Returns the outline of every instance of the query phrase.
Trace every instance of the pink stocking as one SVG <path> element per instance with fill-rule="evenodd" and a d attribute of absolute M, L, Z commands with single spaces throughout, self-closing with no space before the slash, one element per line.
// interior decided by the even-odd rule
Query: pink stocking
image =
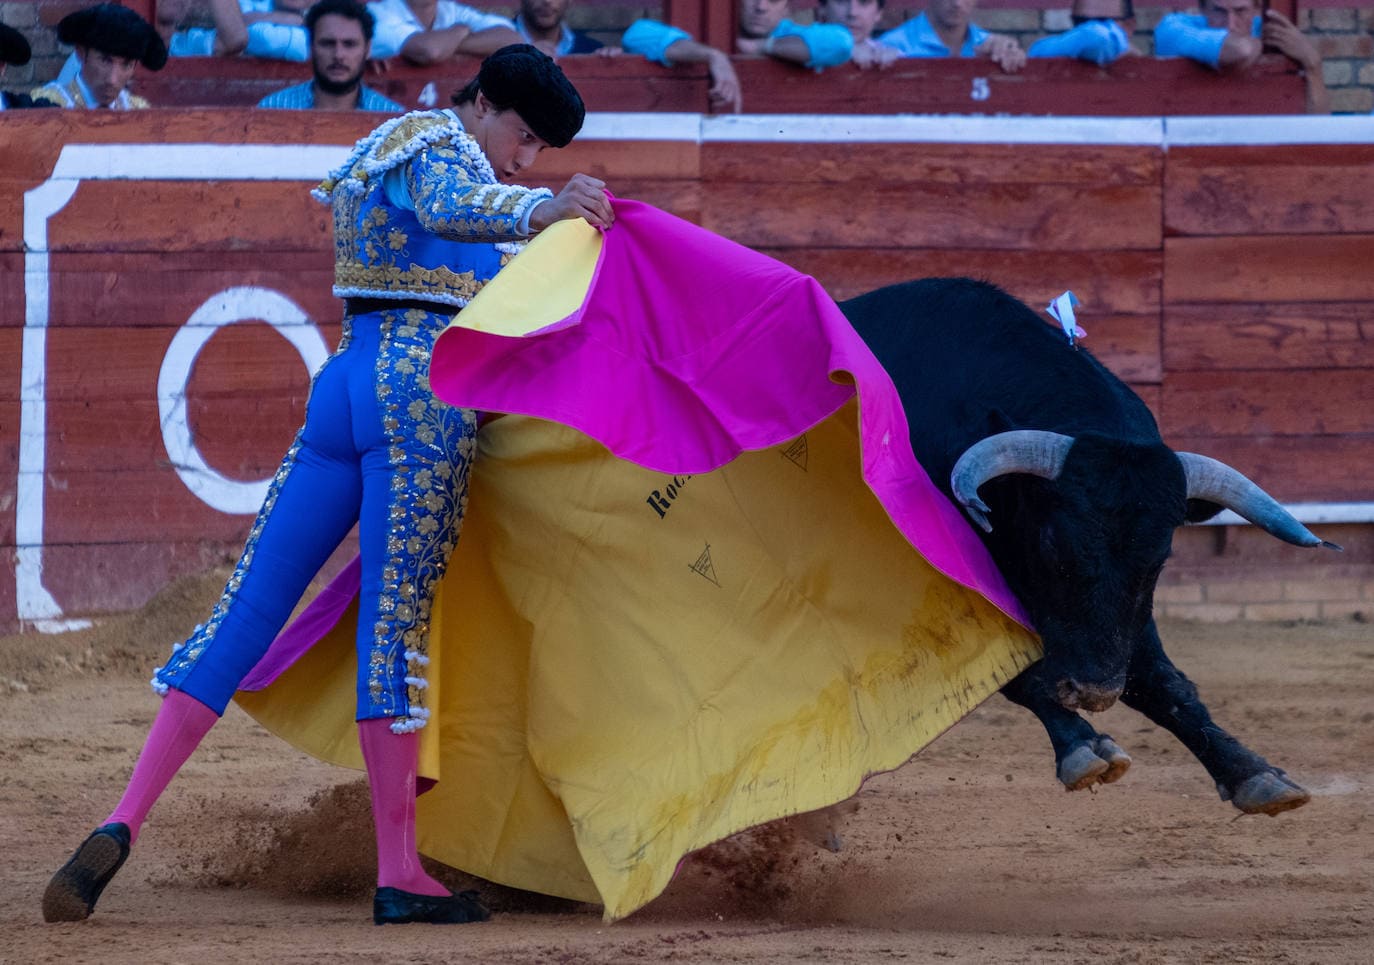
<path fill-rule="evenodd" d="M 121 822 L 129 827 L 132 840 L 136 840 L 143 822 L 152 806 L 219 717 L 215 712 L 204 704 L 178 690 L 173 689 L 168 691 L 158 711 L 123 797 L 105 823 Z"/>
<path fill-rule="evenodd" d="M 415 833 L 416 793 L 419 735 L 413 732 L 401 734 L 392 733 L 389 719 L 359 720 L 359 739 L 369 780 L 378 854 L 378 887 L 392 887 L 415 894 L 445 896 L 451 892 L 423 871 L 418 856 Z"/>

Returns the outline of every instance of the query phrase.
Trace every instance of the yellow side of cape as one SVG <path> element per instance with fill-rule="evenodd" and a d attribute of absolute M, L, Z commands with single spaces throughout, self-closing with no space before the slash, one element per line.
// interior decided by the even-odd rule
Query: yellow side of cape
<path fill-rule="evenodd" d="M 574 430 L 532 419 L 505 416 L 483 428 L 465 530 L 436 603 L 430 673 L 434 717 L 422 732 L 422 772 L 440 782 L 418 802 L 422 851 L 464 871 L 520 888 L 604 903 L 608 919 L 627 915 L 662 892 L 683 855 L 752 825 L 846 799 L 867 775 L 897 767 L 1040 655 L 1034 637 L 979 596 L 938 574 L 897 533 L 860 476 L 856 414 L 852 405 L 785 447 L 751 453 L 710 474 L 672 478 L 623 462 Z M 359 767 L 354 720 L 353 621 L 348 619 L 264 692 L 238 695 L 240 703 L 266 726 L 315 756 Z"/>

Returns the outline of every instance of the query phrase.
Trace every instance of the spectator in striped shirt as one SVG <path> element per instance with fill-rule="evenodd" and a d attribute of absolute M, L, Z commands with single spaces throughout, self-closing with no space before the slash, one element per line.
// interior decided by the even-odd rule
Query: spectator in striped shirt
<path fill-rule="evenodd" d="M 403 112 L 406 108 L 361 84 L 362 77 L 369 55 L 375 22 L 371 13 L 360 0 L 320 0 L 306 12 L 304 23 L 309 35 L 313 80 L 278 91 L 263 98 L 257 106 L 267 108 L 353 110 Z"/>

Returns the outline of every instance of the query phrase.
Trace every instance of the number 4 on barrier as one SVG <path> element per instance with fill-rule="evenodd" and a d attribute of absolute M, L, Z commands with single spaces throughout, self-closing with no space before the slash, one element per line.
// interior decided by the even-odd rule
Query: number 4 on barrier
<path fill-rule="evenodd" d="M 436 84 L 432 81 L 427 83 L 421 91 L 417 98 L 417 102 L 421 107 L 430 108 L 434 106 L 438 100 Z"/>

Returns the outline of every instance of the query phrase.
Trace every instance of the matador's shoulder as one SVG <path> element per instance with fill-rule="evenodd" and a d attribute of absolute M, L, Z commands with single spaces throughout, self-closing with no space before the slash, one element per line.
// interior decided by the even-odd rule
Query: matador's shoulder
<path fill-rule="evenodd" d="M 342 189 L 359 192 L 365 190 L 368 183 L 391 169 L 407 162 L 428 147 L 446 143 L 476 146 L 454 113 L 447 111 L 416 111 L 387 121 L 358 142 L 346 161 L 328 176 L 313 193 L 319 200 L 328 201 L 335 190 Z"/>

